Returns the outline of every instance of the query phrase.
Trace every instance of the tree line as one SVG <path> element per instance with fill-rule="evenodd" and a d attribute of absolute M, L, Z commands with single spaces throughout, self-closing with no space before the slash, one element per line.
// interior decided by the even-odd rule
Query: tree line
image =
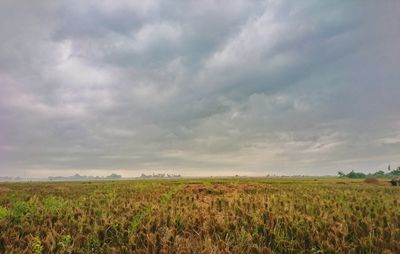
<path fill-rule="evenodd" d="M 338 174 L 339 177 L 356 178 L 365 178 L 370 177 L 383 178 L 387 178 L 400 177 L 400 166 L 395 169 L 392 170 L 390 164 L 386 172 L 382 170 L 376 171 L 378 172 L 370 173 L 356 172 L 353 170 L 348 173 L 347 174 L 342 171 L 339 171 Z"/>

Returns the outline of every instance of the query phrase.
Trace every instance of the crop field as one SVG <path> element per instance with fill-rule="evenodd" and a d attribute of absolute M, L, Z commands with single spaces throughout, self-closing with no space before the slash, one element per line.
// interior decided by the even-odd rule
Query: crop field
<path fill-rule="evenodd" d="M 391 186 L 383 181 L 371 184 L 358 180 L 312 178 L 298 179 L 285 178 L 279 179 L 257 178 L 252 179 L 233 178 L 227 179 L 138 180 L 126 181 L 106 181 L 51 183 L 0 183 L 0 253 L 400 253 L 400 188 Z"/>

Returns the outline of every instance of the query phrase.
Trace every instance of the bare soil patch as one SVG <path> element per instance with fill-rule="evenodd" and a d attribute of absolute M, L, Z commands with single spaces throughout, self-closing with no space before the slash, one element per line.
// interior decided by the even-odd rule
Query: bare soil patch
<path fill-rule="evenodd" d="M 65 186 L 53 186 L 52 189 L 59 191 L 65 192 L 70 190 L 70 188 Z"/>

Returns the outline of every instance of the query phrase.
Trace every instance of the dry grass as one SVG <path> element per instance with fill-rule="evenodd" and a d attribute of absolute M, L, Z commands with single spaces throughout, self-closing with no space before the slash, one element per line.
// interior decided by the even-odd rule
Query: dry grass
<path fill-rule="evenodd" d="M 6 193 L 10 191 L 12 190 L 10 189 L 9 188 L 0 186 L 0 193 Z"/>
<path fill-rule="evenodd" d="M 400 253 L 400 188 L 373 183 L 333 179 L 243 179 L 202 179 L 200 180 L 160 181 L 134 181 L 75 183 L 31 183 L 0 186 L 0 236 L 0 252 L 11 253 L 385 253 Z M 11 188 L 14 195 L 8 195 Z"/>
<path fill-rule="evenodd" d="M 370 184 L 379 184 L 380 181 L 378 179 L 374 177 L 369 177 L 365 179 L 364 182 Z"/>

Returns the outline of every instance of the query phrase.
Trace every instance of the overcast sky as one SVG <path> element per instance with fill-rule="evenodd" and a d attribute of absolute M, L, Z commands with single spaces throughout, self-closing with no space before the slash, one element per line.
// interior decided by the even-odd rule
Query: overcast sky
<path fill-rule="evenodd" d="M 194 175 L 336 174 L 338 170 L 354 169 L 366 172 L 400 165 L 400 1 L 311 1 L 193 0 L 171 1 L 135 0 L 109 1 L 54 0 L 31 1 L 1 0 L 0 5 L 0 175 L 37 177 L 76 174 L 107 175 L 114 172 L 133 177 L 143 173 L 161 172 Z"/>

